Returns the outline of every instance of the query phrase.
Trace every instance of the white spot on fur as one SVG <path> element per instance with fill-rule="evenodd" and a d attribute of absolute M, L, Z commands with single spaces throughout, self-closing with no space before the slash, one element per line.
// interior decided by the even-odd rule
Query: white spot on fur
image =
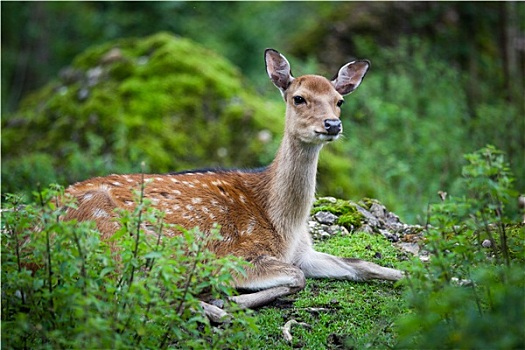
<path fill-rule="evenodd" d="M 93 217 L 96 218 L 106 218 L 110 217 L 108 213 L 102 209 L 98 208 L 93 211 Z"/>
<path fill-rule="evenodd" d="M 202 202 L 202 198 L 196 197 L 191 199 L 192 204 L 200 204 Z"/>
<path fill-rule="evenodd" d="M 99 190 L 106 191 L 106 192 L 110 192 L 111 188 L 112 187 L 107 186 L 109 185 L 103 184 L 99 186 Z"/>
<path fill-rule="evenodd" d="M 252 218 L 249 223 L 246 231 L 247 234 L 251 234 L 253 233 L 257 223 L 254 218 L 253 220 Z"/>
<path fill-rule="evenodd" d="M 186 209 L 190 211 L 191 211 L 195 208 L 193 206 L 188 204 L 188 205 L 185 206 Z"/>
<path fill-rule="evenodd" d="M 186 185 L 191 188 L 195 188 L 195 184 L 194 186 L 193 182 L 186 181 L 182 181 L 183 184 Z"/>
<path fill-rule="evenodd" d="M 174 195 L 181 195 L 181 191 L 179 190 L 174 190 L 172 191 Z"/>
<path fill-rule="evenodd" d="M 175 178 L 171 177 L 170 180 L 174 183 L 180 183 L 180 181 Z"/>
<path fill-rule="evenodd" d="M 111 183 L 113 184 L 111 185 L 118 186 L 116 187 L 121 186 L 123 185 L 119 182 L 117 181 L 116 181 Z"/>
<path fill-rule="evenodd" d="M 92 199 L 93 198 L 93 194 L 89 193 L 88 193 L 83 196 L 83 200 L 88 201 Z"/>

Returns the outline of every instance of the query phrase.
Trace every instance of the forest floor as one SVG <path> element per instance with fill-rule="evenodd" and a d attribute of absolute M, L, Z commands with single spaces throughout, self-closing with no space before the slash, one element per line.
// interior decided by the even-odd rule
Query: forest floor
<path fill-rule="evenodd" d="M 395 283 L 387 281 L 356 282 L 337 280 L 308 279 L 305 290 L 281 299 L 255 312 L 259 333 L 248 339 L 245 348 L 260 349 L 288 349 L 293 348 L 316 349 L 386 349 L 395 345 L 396 334 L 393 323 L 397 316 L 408 311 L 401 301 L 402 288 Z M 359 232 L 347 235 L 336 235 L 314 243 L 316 250 L 340 256 L 358 258 L 393 267 L 400 267 L 402 261 L 406 260 L 407 254 L 380 234 Z M 289 329 L 291 340 L 285 338 L 283 329 L 290 320 Z"/>

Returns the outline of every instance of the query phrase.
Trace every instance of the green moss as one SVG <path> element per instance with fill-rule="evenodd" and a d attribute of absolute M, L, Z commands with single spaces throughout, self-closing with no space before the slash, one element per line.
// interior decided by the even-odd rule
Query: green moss
<path fill-rule="evenodd" d="M 17 112 L 2 119 L 2 163 L 10 168 L 2 167 L 3 191 L 12 192 L 35 187 L 38 181 L 43 186 L 58 179 L 65 184 L 94 176 L 137 171 L 144 160 L 150 172 L 164 172 L 211 166 L 234 167 L 255 167 L 264 165 L 273 158 L 284 122 L 284 104 L 265 101 L 244 84 L 238 69 L 225 59 L 189 40 L 166 33 L 161 33 L 145 38 L 121 39 L 88 49 L 74 59 L 66 77 L 50 83 L 24 100 Z M 32 176 L 30 183 L 10 176 L 18 168 L 37 161 L 36 168 L 53 169 Z M 261 130 L 267 130 L 273 137 L 269 140 L 257 137 Z M 32 153 L 45 154 L 47 158 L 33 157 Z"/>
<path fill-rule="evenodd" d="M 350 230 L 360 227 L 364 218 L 362 214 L 358 211 L 355 205 L 350 201 L 332 198 L 319 198 L 314 204 L 312 210 L 312 214 L 322 211 L 326 211 L 338 216 L 336 224 L 343 226 Z"/>

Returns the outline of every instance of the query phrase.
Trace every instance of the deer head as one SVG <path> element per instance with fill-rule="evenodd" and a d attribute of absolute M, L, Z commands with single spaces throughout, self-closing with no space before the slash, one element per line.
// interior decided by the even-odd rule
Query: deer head
<path fill-rule="evenodd" d="M 344 102 L 343 96 L 352 92 L 359 86 L 370 66 L 369 61 L 363 60 L 353 61 L 342 66 L 335 77 L 330 81 L 322 76 L 314 75 L 307 75 L 296 78 L 292 76 L 290 65 L 287 59 L 277 51 L 272 49 L 266 49 L 265 54 L 266 70 L 273 83 L 280 91 L 287 105 L 286 126 L 286 134 L 304 143 L 311 144 L 322 144 L 336 139 L 342 134 L 342 124 L 340 118 L 341 107 Z"/>

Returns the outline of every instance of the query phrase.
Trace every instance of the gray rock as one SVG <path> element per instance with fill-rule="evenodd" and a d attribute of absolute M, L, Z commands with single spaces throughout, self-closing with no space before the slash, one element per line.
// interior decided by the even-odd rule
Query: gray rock
<path fill-rule="evenodd" d="M 384 206 L 377 203 L 374 203 L 370 206 L 369 211 L 373 216 L 379 220 L 383 220 L 383 222 L 386 218 L 386 209 Z"/>
<path fill-rule="evenodd" d="M 369 225 L 367 224 L 365 224 L 361 226 L 358 231 L 368 233 L 370 234 L 374 233 L 374 229 Z"/>
<path fill-rule="evenodd" d="M 367 210 L 360 206 L 356 204 L 355 205 L 355 206 L 360 213 L 364 216 L 366 224 L 374 228 L 376 227 L 380 227 L 380 221 L 371 213 Z"/>
<path fill-rule="evenodd" d="M 379 232 L 386 238 L 390 241 L 393 242 L 398 242 L 399 240 L 399 236 L 395 233 L 393 233 L 387 230 L 383 229 L 379 229 Z"/>
<path fill-rule="evenodd" d="M 420 250 L 420 248 L 418 244 L 417 243 L 413 243 L 399 242 L 401 243 L 397 243 L 397 246 L 401 248 L 401 249 L 414 255 L 418 255 Z"/>
<path fill-rule="evenodd" d="M 314 216 L 317 221 L 322 224 L 331 225 L 333 225 L 336 221 L 338 218 L 337 216 L 329 212 L 321 211 L 319 212 L 317 212 Z"/>

